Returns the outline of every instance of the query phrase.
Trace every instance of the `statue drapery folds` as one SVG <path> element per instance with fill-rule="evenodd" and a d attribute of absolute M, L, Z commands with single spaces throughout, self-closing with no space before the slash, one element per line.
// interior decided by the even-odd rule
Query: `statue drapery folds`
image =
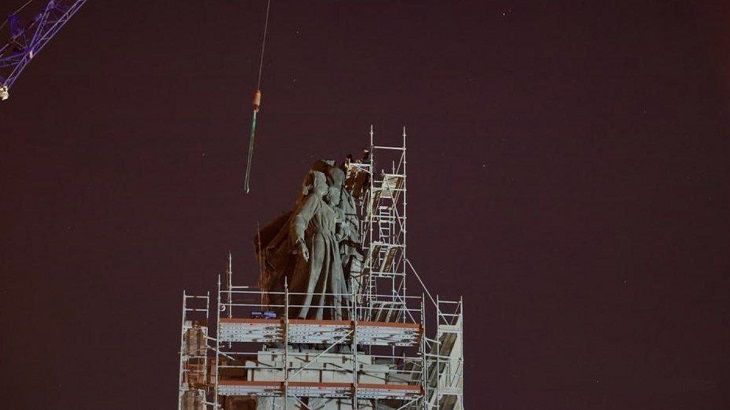
<path fill-rule="evenodd" d="M 358 292 L 363 257 L 360 248 L 360 221 L 354 199 L 345 185 L 345 173 L 331 161 L 317 161 L 308 173 L 303 183 L 302 194 L 296 202 L 293 210 L 281 216 L 263 228 L 257 237 L 257 250 L 263 270 L 261 288 L 269 294 L 268 304 L 279 307 L 274 310 L 282 311 L 284 282 L 288 282 L 290 317 L 305 319 L 330 319 L 339 320 L 348 317 L 352 294 Z"/>

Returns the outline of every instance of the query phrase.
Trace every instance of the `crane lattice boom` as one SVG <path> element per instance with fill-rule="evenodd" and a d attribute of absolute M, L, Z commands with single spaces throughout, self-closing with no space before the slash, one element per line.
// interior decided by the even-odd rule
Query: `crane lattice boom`
<path fill-rule="evenodd" d="M 10 89 L 20 74 L 27 65 L 83 5 L 87 0 L 50 0 L 40 12 L 34 16 L 28 24 L 23 24 L 17 12 L 8 17 L 8 28 L 10 32 L 10 40 L 0 50 L 0 99 L 4 100 L 8 98 Z"/>

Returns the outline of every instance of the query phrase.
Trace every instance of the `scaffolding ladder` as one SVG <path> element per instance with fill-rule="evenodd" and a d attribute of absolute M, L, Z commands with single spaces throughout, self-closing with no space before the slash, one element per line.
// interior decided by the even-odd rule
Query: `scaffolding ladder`
<path fill-rule="evenodd" d="M 363 248 L 365 252 L 364 274 L 366 281 L 363 298 L 368 308 L 363 319 L 372 320 L 405 321 L 406 316 L 394 317 L 399 312 L 408 312 L 405 308 L 406 300 L 406 240 L 407 224 L 406 211 L 407 207 L 406 194 L 406 133 L 404 127 L 400 146 L 375 145 L 372 126 L 370 132 L 370 184 L 366 205 L 363 210 L 364 230 L 367 234 L 363 236 Z"/>
<path fill-rule="evenodd" d="M 185 409 L 205 410 L 207 403 L 207 386 L 209 381 L 208 344 L 209 335 L 208 328 L 210 301 L 209 293 L 204 296 L 189 295 L 183 290 L 182 315 L 179 358 L 178 410 Z"/>

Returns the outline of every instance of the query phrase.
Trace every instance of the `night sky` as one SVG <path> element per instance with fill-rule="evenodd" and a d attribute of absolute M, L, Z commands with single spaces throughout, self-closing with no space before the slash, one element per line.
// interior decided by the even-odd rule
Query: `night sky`
<path fill-rule="evenodd" d="M 251 240 L 257 228 L 291 207 L 308 166 L 317 158 L 339 159 L 368 145 L 367 131 L 373 123 L 379 143 L 398 143 L 402 124 L 408 127 L 409 256 L 435 295 L 466 300 L 466 407 L 470 409 L 730 409 L 730 161 L 730 6 L 720 1 L 629 1 L 329 2 L 273 1 L 263 83 L 263 100 L 250 195 L 242 195 L 251 98 L 255 85 L 265 1 L 201 1 L 89 2 L 27 68 L 0 109 L 0 390 L 5 409 L 171 409 L 176 399 L 181 293 L 211 291 L 231 249 L 237 281 L 253 285 L 257 272 Z M 23 2 L 3 0 L 0 12 L 8 12 Z"/>

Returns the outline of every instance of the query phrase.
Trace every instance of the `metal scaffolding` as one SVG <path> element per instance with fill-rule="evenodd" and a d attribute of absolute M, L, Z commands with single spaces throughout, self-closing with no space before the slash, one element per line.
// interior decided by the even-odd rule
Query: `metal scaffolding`
<path fill-rule="evenodd" d="M 342 320 L 301 319 L 290 313 L 300 310 L 302 293 L 291 292 L 286 282 L 282 292 L 265 291 L 253 286 L 234 285 L 231 258 L 223 278 L 219 276 L 214 302 L 215 324 L 208 324 L 211 296 L 183 296 L 178 410 L 233 409 L 463 409 L 463 302 L 433 298 L 406 255 L 407 214 L 406 137 L 404 128 L 400 147 L 375 145 L 371 126 L 369 158 L 348 164 L 348 172 L 363 173 L 369 178 L 368 188 L 358 200 L 364 256 L 362 275 L 350 277 L 351 294 L 316 293 L 314 300 L 334 300 L 347 295 L 351 301 Z M 417 278 L 416 284 L 406 288 L 407 277 Z M 192 301 L 204 302 L 206 307 L 192 307 Z M 427 321 L 434 329 L 430 336 L 426 331 Z M 214 338 L 208 334 L 209 327 L 215 330 Z M 312 305 L 327 310 L 334 306 Z M 192 319 L 193 314 L 203 315 L 197 320 Z"/>

